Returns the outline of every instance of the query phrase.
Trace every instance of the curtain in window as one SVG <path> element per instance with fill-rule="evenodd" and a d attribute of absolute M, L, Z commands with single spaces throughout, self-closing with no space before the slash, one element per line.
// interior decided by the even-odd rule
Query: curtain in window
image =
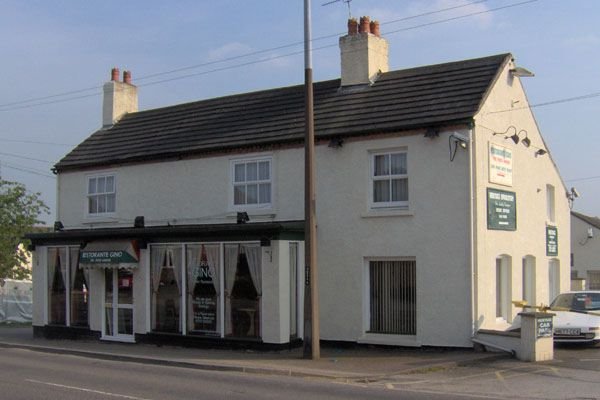
<path fill-rule="evenodd" d="M 70 248 L 70 277 L 71 279 L 70 286 L 72 290 L 75 288 L 75 278 L 79 264 L 79 248 Z M 88 283 L 87 278 L 84 274 L 84 278 L 86 287 L 88 287 Z"/>
<path fill-rule="evenodd" d="M 205 249 L 210 272 L 212 275 L 213 286 L 214 286 L 217 296 L 221 295 L 220 294 L 220 273 L 219 275 L 220 245 L 206 245 Z"/>
<path fill-rule="evenodd" d="M 225 314 L 225 321 L 231 321 L 231 305 L 230 296 L 235 280 L 235 275 L 240 252 L 240 245 L 225 245 L 225 290 L 227 297 L 225 303 L 226 307 Z M 233 332 L 233 328 L 231 323 L 226 323 L 226 334 L 230 336 Z"/>
<path fill-rule="evenodd" d="M 153 245 L 151 255 L 151 269 L 152 289 L 154 293 L 157 293 L 159 288 L 161 276 L 162 269 L 165 262 L 165 256 L 167 251 L 166 247 L 159 246 L 155 247 Z"/>
<path fill-rule="evenodd" d="M 245 253 L 252 281 L 259 297 L 262 295 L 261 262 L 261 249 L 259 245 L 242 245 L 242 252 Z"/>
<path fill-rule="evenodd" d="M 53 280 L 55 273 L 56 268 L 59 264 L 59 260 L 58 249 L 54 248 L 50 248 L 52 249 L 48 249 L 48 259 L 47 263 L 48 265 L 48 277 L 47 281 L 48 287 L 48 293 L 52 293 Z"/>
<path fill-rule="evenodd" d="M 169 250 L 169 255 L 171 259 L 171 265 L 173 266 L 175 279 L 180 295 L 182 292 L 182 260 L 181 247 L 170 247 Z"/>

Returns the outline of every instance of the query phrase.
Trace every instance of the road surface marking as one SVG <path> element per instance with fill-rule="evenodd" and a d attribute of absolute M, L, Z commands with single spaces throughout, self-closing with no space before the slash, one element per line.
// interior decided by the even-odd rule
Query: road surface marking
<path fill-rule="evenodd" d="M 101 391 L 73 386 L 69 386 L 50 382 L 39 381 L 37 380 L 27 379 L 24 381 L 40 384 L 62 388 L 67 389 L 76 390 L 85 392 L 99 394 L 107 396 L 127 399 L 132 400 L 151 400 L 149 399 L 132 396 Z"/>

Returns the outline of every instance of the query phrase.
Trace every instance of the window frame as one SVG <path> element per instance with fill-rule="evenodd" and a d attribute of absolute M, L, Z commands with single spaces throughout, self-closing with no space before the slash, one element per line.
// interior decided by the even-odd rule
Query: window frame
<path fill-rule="evenodd" d="M 401 338 L 411 340 L 417 337 L 419 330 L 419 316 L 417 303 L 419 303 L 418 276 L 419 274 L 416 257 L 364 257 L 363 280 L 363 334 L 365 338 L 385 338 L 385 340 L 394 340 Z M 412 290 L 408 289 L 403 293 L 407 296 L 410 296 L 414 302 L 412 313 L 413 320 L 410 321 L 404 320 L 404 324 L 412 324 L 413 333 L 403 332 L 405 333 L 389 332 L 376 332 L 371 325 L 371 320 L 372 316 L 371 311 L 372 304 L 371 279 L 371 269 L 372 263 L 381 263 L 379 262 L 396 263 L 412 263 L 414 267 L 412 282 L 414 286 Z M 402 268 L 402 265 L 396 265 L 395 268 Z M 397 291 L 402 290 L 397 287 Z"/>
<path fill-rule="evenodd" d="M 403 147 L 399 148 L 394 148 L 369 151 L 369 170 L 368 201 L 369 209 L 374 211 L 381 210 L 408 210 L 410 203 L 409 168 L 408 164 L 409 160 L 407 147 Z M 404 154 L 406 161 L 406 174 L 392 174 L 390 169 L 389 174 L 376 177 L 375 173 L 376 169 L 376 156 L 389 155 L 390 157 L 395 154 Z M 407 190 L 408 193 L 407 200 L 397 201 L 392 201 L 391 198 L 392 193 L 391 182 L 394 179 L 402 179 L 406 180 Z M 374 198 L 375 190 L 374 186 L 376 181 L 386 181 L 390 182 L 390 201 L 384 202 L 376 202 Z"/>
<path fill-rule="evenodd" d="M 230 199 L 229 204 L 231 210 L 236 211 L 271 209 L 274 207 L 274 189 L 275 185 L 273 161 L 273 155 L 263 155 L 261 156 L 231 159 L 230 162 L 230 182 L 229 187 Z M 235 187 L 243 185 L 247 188 L 248 184 L 253 185 L 257 185 L 257 203 L 247 204 L 247 190 L 246 193 L 245 203 L 241 204 L 235 204 Z M 247 165 L 251 163 L 257 163 L 257 179 L 249 181 L 244 176 L 244 181 L 236 182 L 236 176 L 235 174 L 236 166 L 241 164 L 245 165 L 245 171 L 247 171 Z M 270 185 L 270 193 L 268 202 L 260 203 L 260 185 L 267 183 Z M 259 179 L 259 164 L 262 162 L 269 162 L 269 179 Z"/>
<path fill-rule="evenodd" d="M 114 216 L 117 211 L 117 174 L 113 171 L 108 171 L 99 173 L 89 174 L 85 176 L 85 185 L 86 183 L 85 192 L 85 216 L 88 218 L 100 218 L 110 216 Z M 107 196 L 112 194 L 114 197 L 114 211 L 96 212 L 90 212 L 90 200 L 91 196 Z M 111 176 L 113 179 L 113 191 L 111 192 L 94 193 L 90 194 L 89 188 L 91 179 L 106 178 Z"/>

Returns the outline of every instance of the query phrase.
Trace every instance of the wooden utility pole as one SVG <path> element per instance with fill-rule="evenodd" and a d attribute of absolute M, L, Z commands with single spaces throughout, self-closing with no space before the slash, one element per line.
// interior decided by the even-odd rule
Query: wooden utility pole
<path fill-rule="evenodd" d="M 312 67 L 311 9 L 309 0 L 304 0 L 304 43 L 305 65 L 305 285 L 304 308 L 304 358 L 318 360 L 320 356 L 319 311 L 318 292 L 318 280 L 316 238 L 316 222 L 315 169 L 315 154 L 313 96 Z"/>

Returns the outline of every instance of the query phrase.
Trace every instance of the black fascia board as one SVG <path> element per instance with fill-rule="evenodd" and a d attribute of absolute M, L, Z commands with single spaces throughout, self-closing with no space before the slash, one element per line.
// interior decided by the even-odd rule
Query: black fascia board
<path fill-rule="evenodd" d="M 43 233 L 26 233 L 25 238 L 31 240 L 33 246 L 84 243 L 96 240 L 134 239 L 147 243 L 157 242 L 194 241 L 201 239 L 207 239 L 213 241 L 260 240 L 268 239 L 273 240 L 281 239 L 296 240 L 304 240 L 304 221 L 265 222 L 238 224 L 173 225 L 169 226 L 153 226 L 141 228 L 108 228 L 86 229 L 75 229 Z"/>

